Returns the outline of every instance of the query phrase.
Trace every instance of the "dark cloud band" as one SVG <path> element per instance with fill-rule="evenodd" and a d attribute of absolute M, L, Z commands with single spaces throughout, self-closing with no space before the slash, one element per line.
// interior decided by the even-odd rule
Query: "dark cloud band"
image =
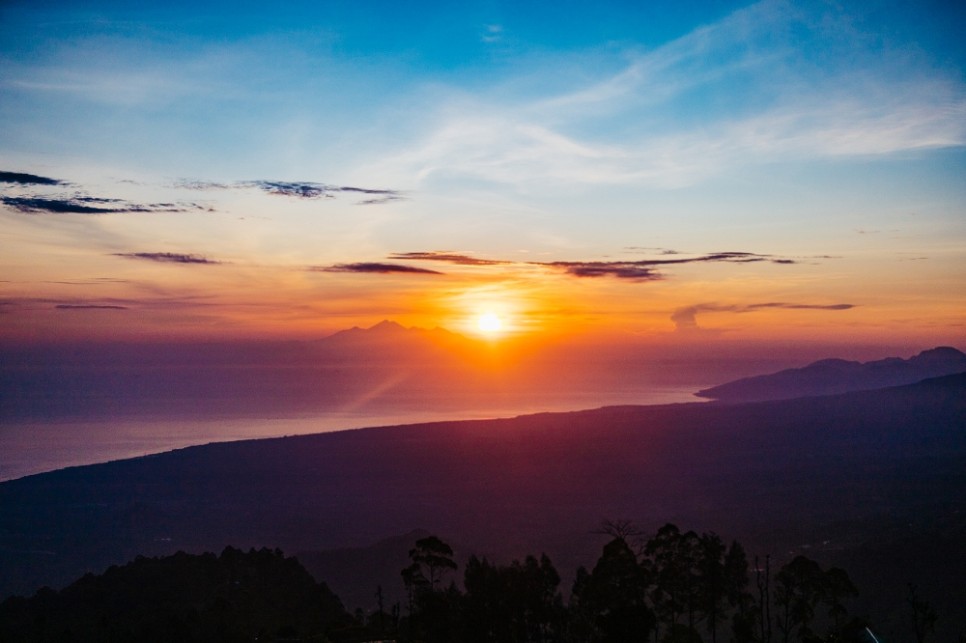
<path fill-rule="evenodd" d="M 663 258 L 626 261 L 575 261 L 527 262 L 527 265 L 539 266 L 560 271 L 577 278 L 590 278 L 609 277 L 634 281 L 656 281 L 664 279 L 664 275 L 657 269 L 662 266 L 696 263 L 742 263 L 769 262 L 779 264 L 795 264 L 796 260 L 770 255 L 735 251 L 717 252 L 691 257 L 681 257 L 676 251 L 662 251 Z M 505 260 L 485 259 L 447 251 L 423 251 L 390 254 L 389 259 L 408 261 L 437 261 L 471 266 L 508 265 L 516 262 Z"/>
<path fill-rule="evenodd" d="M 135 204 L 122 200 L 83 196 L 64 198 L 24 197 L 0 196 L 0 202 L 21 212 L 33 214 L 38 213 L 67 214 L 86 214 L 95 215 L 117 213 L 187 212 L 191 209 L 202 209 L 195 204 L 178 205 L 171 203 L 143 204 Z"/>
<path fill-rule="evenodd" d="M 25 173 L 5 171 L 0 171 L 0 183 L 11 183 L 23 185 L 39 185 L 52 186 L 65 185 L 65 182 L 56 179 Z"/>
<path fill-rule="evenodd" d="M 168 263 L 191 264 L 217 265 L 223 263 L 198 255 L 163 252 L 139 252 L 135 253 L 114 253 L 114 256 L 158 262 Z"/>
<path fill-rule="evenodd" d="M 61 310 L 128 310 L 128 307 L 124 306 L 114 305 L 79 304 L 57 304 L 54 308 Z"/>
<path fill-rule="evenodd" d="M 321 267 L 314 267 L 309 270 L 319 272 L 346 273 L 365 273 L 388 274 L 392 273 L 411 274 L 421 274 L 438 275 L 445 274 L 438 271 L 399 264 L 372 262 L 362 262 L 358 263 L 336 264 L 331 266 Z"/>

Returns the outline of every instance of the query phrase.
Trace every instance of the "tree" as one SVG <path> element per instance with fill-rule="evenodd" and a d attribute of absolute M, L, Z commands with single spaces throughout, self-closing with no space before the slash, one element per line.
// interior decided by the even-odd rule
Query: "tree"
<path fill-rule="evenodd" d="M 654 580 L 651 599 L 658 616 L 669 631 L 678 625 L 680 617 L 686 617 L 686 625 L 689 631 L 694 631 L 700 616 L 699 609 L 700 572 L 698 565 L 701 556 L 700 539 L 696 533 L 692 531 L 681 533 L 677 526 L 669 523 L 660 528 L 655 536 L 646 544 L 645 553 L 650 559 L 648 564 Z"/>
<path fill-rule="evenodd" d="M 777 604 L 782 610 L 778 618 L 778 628 L 782 634 L 784 643 L 788 642 L 796 629 L 800 640 L 812 636 L 811 623 L 815 615 L 815 609 L 823 596 L 824 575 L 818 563 L 806 557 L 799 555 L 780 569 L 776 577 L 775 599 Z"/>
<path fill-rule="evenodd" d="M 844 570 L 835 567 L 824 572 L 818 563 L 803 556 L 798 556 L 781 568 L 776 577 L 775 601 L 781 610 L 777 625 L 783 636 L 783 641 L 788 641 L 793 632 L 803 641 L 817 640 L 817 636 L 811 627 L 818 605 L 826 606 L 833 623 L 824 637 L 828 640 L 839 640 L 848 629 L 854 629 L 856 622 L 846 620 L 847 611 L 842 601 L 844 598 L 857 595 L 857 590 Z"/>
<path fill-rule="evenodd" d="M 435 590 L 443 575 L 449 571 L 455 571 L 458 567 L 453 558 L 454 553 L 451 547 L 436 536 L 430 536 L 416 541 L 415 546 L 409 553 L 410 558 L 421 571 L 425 570 L 424 577 L 429 581 L 430 589 Z"/>
<path fill-rule="evenodd" d="M 757 556 L 756 555 L 755 562 L 756 584 L 759 596 L 758 607 L 758 620 L 760 632 L 760 639 L 761 643 L 771 643 L 772 635 L 771 600 L 771 589 L 770 556 L 765 555 L 764 568 L 763 569 Z"/>
<path fill-rule="evenodd" d="M 699 556 L 697 563 L 698 575 L 698 593 L 700 609 L 703 614 L 712 643 L 717 643 L 717 626 L 724 619 L 726 611 L 725 602 L 727 598 L 725 572 L 725 559 L 726 547 L 718 536 L 712 532 L 701 535 L 698 542 Z"/>
<path fill-rule="evenodd" d="M 458 590 L 452 585 L 444 591 L 439 590 L 438 586 L 446 572 L 457 570 L 457 565 L 453 559 L 453 551 L 451 547 L 436 536 L 430 536 L 416 541 L 415 547 L 408 552 L 412 563 L 400 572 L 406 587 L 409 606 L 409 632 L 411 636 L 422 635 L 429 641 L 443 641 L 452 640 L 452 632 L 456 627 L 456 613 L 460 597 Z"/>
<path fill-rule="evenodd" d="M 723 565 L 724 589 L 727 602 L 732 611 L 732 640 L 736 643 L 749 643 L 755 640 L 755 627 L 754 600 L 751 594 L 747 590 L 749 582 L 747 557 L 744 548 L 736 541 L 732 541 L 725 556 Z"/>
<path fill-rule="evenodd" d="M 465 595 L 463 609 L 466 639 L 470 641 L 507 643 L 554 640 L 562 627 L 563 613 L 562 598 L 558 590 L 560 577 L 547 556 L 542 554 L 540 560 L 528 555 L 524 562 L 514 561 L 508 566 L 497 566 L 484 559 L 470 557 L 464 576 Z"/>
<path fill-rule="evenodd" d="M 623 538 L 616 538 L 604 546 L 602 554 L 591 573 L 577 578 L 581 583 L 580 588 L 575 587 L 575 592 L 579 591 L 577 602 L 581 609 L 591 616 L 598 640 L 607 643 L 629 643 L 635 641 L 645 641 L 655 626 L 656 618 L 647 604 L 648 577 L 645 568 L 640 565 L 637 556 Z"/>

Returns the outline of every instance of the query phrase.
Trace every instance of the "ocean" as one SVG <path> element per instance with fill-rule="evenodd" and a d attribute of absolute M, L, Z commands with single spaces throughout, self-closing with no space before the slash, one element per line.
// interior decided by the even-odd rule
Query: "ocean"
<path fill-rule="evenodd" d="M 206 443 L 277 437 L 427 422 L 507 417 L 540 412 L 563 412 L 623 404 L 650 405 L 701 402 L 694 394 L 701 386 L 654 387 L 635 391 L 589 392 L 585 395 L 569 392 L 558 399 L 542 397 L 531 404 L 516 404 L 510 407 L 487 406 L 465 409 L 444 408 L 428 409 L 421 405 L 408 405 L 404 408 L 366 407 L 351 411 L 335 411 L 277 417 L 235 417 L 192 419 L 180 417 L 165 418 L 156 416 L 43 421 L 5 420 L 0 426 L 0 482 L 54 470 L 142 456 Z"/>

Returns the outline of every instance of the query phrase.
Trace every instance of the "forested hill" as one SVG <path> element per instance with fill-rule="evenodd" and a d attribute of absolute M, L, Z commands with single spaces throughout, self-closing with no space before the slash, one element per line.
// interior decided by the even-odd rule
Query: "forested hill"
<path fill-rule="evenodd" d="M 6 643 L 137 643 L 168 642 L 273 643 L 307 641 L 322 643 L 617 643 L 646 640 L 751 643 L 826 641 L 869 643 L 869 622 L 849 610 L 858 591 L 843 568 L 826 568 L 802 555 L 773 570 L 769 558 L 751 565 L 742 545 L 711 532 L 698 534 L 667 523 L 648 539 L 630 522 L 602 523 L 599 534 L 609 538 L 593 567 L 577 569 L 572 587 L 562 587 L 560 574 L 546 554 L 505 565 L 472 555 L 461 567 L 450 545 L 432 534 L 410 542 L 407 562 L 394 581 L 406 588 L 405 602 L 387 603 L 382 587 L 377 585 L 378 608 L 349 615 L 324 585 L 316 584 L 295 560 L 269 550 L 243 552 L 227 547 L 221 556 L 178 554 L 162 558 L 141 558 L 97 576 L 89 574 L 60 592 L 45 588 L 29 599 L 14 597 L 0 603 L 0 639 Z M 932 608 L 912 590 L 909 597 L 920 604 L 912 612 L 927 618 Z"/>
<path fill-rule="evenodd" d="M 112 567 L 100 575 L 88 574 L 59 592 L 46 588 L 31 598 L 11 598 L 0 604 L 0 641 L 25 643 L 50 641 L 83 642 L 106 641 L 149 643 L 239 642 L 293 640 L 324 640 L 325 634 L 349 629 L 354 622 L 337 597 L 322 583 L 317 583 L 294 558 L 285 558 L 280 551 L 264 550 L 244 552 L 228 547 L 218 556 L 212 554 L 192 555 L 181 552 L 165 558 L 139 558 L 120 567 Z"/>

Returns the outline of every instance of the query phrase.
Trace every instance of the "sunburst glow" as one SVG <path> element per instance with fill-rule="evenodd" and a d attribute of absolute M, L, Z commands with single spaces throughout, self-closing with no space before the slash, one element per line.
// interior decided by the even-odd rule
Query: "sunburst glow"
<path fill-rule="evenodd" d="M 504 328 L 503 320 L 495 313 L 491 312 L 487 312 L 480 315 L 477 320 L 477 327 L 480 332 L 489 335 L 499 334 Z"/>

